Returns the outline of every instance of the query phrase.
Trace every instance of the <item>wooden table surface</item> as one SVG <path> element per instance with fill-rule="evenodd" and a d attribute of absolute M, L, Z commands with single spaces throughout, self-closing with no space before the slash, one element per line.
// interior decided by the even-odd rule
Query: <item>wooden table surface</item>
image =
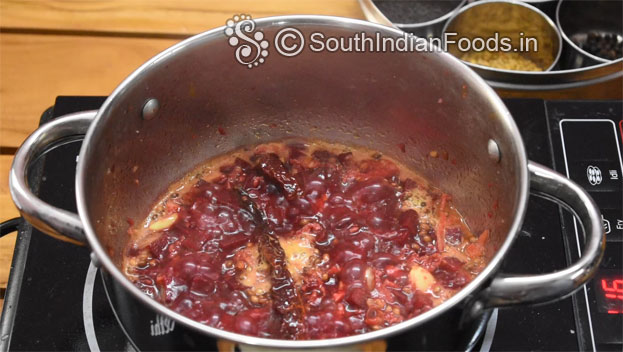
<path fill-rule="evenodd" d="M 83 1 L 77 0 L 35 0 L 27 1 L 1 0 L 0 8 L 0 221 L 19 215 L 8 193 L 8 172 L 15 150 L 37 126 L 41 113 L 53 103 L 57 95 L 108 95 L 124 78 L 145 61 L 164 49 L 189 36 L 224 24 L 232 15 L 240 13 L 251 14 L 254 18 L 289 14 L 324 14 L 364 19 L 363 14 L 356 0 L 238 0 L 232 1 L 184 0 L 180 1 L 140 0 Z M 562 93 L 542 93 L 540 97 L 555 98 L 586 98 L 621 97 L 621 81 L 609 83 L 588 91 L 570 91 Z M 6 287 L 15 239 L 15 233 L 0 240 L 0 289 Z M 516 93 L 502 92 L 507 96 L 516 96 Z"/>

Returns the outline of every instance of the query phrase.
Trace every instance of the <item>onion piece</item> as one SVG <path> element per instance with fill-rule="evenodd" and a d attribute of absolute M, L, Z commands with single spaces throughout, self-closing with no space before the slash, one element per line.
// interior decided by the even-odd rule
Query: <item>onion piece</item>
<path fill-rule="evenodd" d="M 178 213 L 174 213 L 166 217 L 159 219 L 155 222 L 154 222 L 149 225 L 149 229 L 154 231 L 158 231 L 166 229 L 170 227 L 174 224 L 178 217 Z"/>

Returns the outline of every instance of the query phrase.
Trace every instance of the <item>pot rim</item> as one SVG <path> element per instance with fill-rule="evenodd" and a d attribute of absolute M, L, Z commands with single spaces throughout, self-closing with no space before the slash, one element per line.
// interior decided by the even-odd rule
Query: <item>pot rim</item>
<path fill-rule="evenodd" d="M 497 252 L 483 271 L 459 292 L 438 306 L 424 313 L 398 324 L 372 332 L 344 337 L 318 340 L 285 340 L 254 337 L 223 330 L 200 323 L 171 310 L 145 294 L 129 280 L 113 262 L 98 239 L 88 215 L 88 206 L 84 198 L 87 177 L 85 157 L 80 157 L 77 165 L 76 182 L 76 198 L 78 214 L 84 227 L 84 231 L 90 247 L 103 268 L 119 283 L 134 296 L 156 312 L 173 319 L 183 325 L 196 331 L 216 337 L 249 345 L 277 348 L 319 348 L 355 344 L 386 337 L 420 325 L 447 311 L 469 297 L 493 275 L 516 237 L 524 218 L 528 195 L 528 180 L 527 157 L 520 133 L 509 111 L 491 87 L 473 71 L 452 55 L 433 51 L 433 55 L 439 55 L 439 59 L 447 61 L 448 65 L 454 66 L 462 76 L 480 86 L 481 91 L 497 111 L 502 125 L 511 136 L 519 164 L 515 171 L 519 178 L 518 188 L 517 211 L 504 241 Z M 225 25 L 217 28 L 201 33 L 180 42 L 153 57 L 128 76 L 109 96 L 103 104 L 86 134 L 80 152 L 81 156 L 89 155 L 91 140 L 98 126 L 105 118 L 106 112 L 134 80 L 150 69 L 156 63 L 197 42 L 224 39 Z M 362 26 L 368 29 L 402 37 L 402 31 L 389 27 L 362 20 L 332 16 L 312 15 L 290 15 L 260 18 L 255 20 L 257 28 L 278 26 L 305 25 L 329 26 L 346 28 L 354 26 Z"/>
<path fill-rule="evenodd" d="M 404 23 L 392 22 L 392 26 L 397 27 L 400 29 L 408 29 L 413 30 L 427 27 L 441 23 L 445 22 L 460 10 L 467 2 L 467 0 L 460 0 L 458 5 L 451 10 L 443 15 L 424 22 L 408 22 Z M 386 17 L 371 0 L 363 0 L 369 4 L 365 4 L 372 7 L 379 13 Z"/>

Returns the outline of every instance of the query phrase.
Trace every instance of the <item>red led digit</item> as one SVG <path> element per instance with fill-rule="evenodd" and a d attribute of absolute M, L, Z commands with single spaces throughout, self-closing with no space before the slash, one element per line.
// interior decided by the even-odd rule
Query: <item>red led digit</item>
<path fill-rule="evenodd" d="M 623 301 L 623 279 L 613 279 L 610 284 L 608 279 L 601 279 L 601 286 L 604 292 L 604 296 L 606 299 L 619 300 Z M 608 310 L 607 313 L 610 314 L 623 314 L 623 310 Z"/>
<path fill-rule="evenodd" d="M 608 285 L 608 281 L 606 279 L 602 279 L 601 282 L 602 289 L 607 292 L 610 292 L 615 291 L 614 286 L 613 284 L 613 287 L 609 287 Z"/>
<path fill-rule="evenodd" d="M 595 290 L 597 309 L 600 313 L 606 313 L 610 315 L 623 315 L 623 277 L 621 277 L 621 270 L 611 270 L 609 269 L 594 281 L 596 292 Z"/>
<path fill-rule="evenodd" d="M 623 300 L 623 279 L 619 279 L 613 280 L 611 284 L 609 284 L 607 279 L 602 279 L 601 282 L 602 289 L 605 291 L 605 297 L 611 299 L 619 299 Z"/>

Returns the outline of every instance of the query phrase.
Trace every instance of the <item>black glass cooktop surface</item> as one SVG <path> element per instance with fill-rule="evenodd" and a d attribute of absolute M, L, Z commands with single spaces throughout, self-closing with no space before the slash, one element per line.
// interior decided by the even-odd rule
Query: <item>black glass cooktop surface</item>
<path fill-rule="evenodd" d="M 505 100 L 519 127 L 530 159 L 553 168 L 579 183 L 592 194 L 603 212 L 604 229 L 607 234 L 607 252 L 598 276 L 572 296 L 554 303 L 533 307 L 517 307 L 493 311 L 479 342 L 473 349 L 484 351 L 549 350 L 622 350 L 623 292 L 622 249 L 623 241 L 621 140 L 622 136 L 622 102 L 595 102 L 524 100 Z M 126 335 L 109 304 L 98 270 L 90 261 L 88 249 L 55 240 L 23 223 L 19 232 L 14 261 L 2 315 L 0 345 L 9 350 L 145 350 L 154 348 L 138 342 L 157 335 L 161 338 L 170 331 L 156 314 L 141 338 Z M 502 271 L 508 273 L 543 273 L 563 268 L 577 257 L 583 242 L 582 232 L 578 233 L 572 216 L 554 203 L 532 196 L 523 228 L 503 264 Z M 49 152 L 34 165 L 30 174 L 31 185 L 44 201 L 75 212 L 74 187 L 74 172 L 81 141 L 75 141 L 57 147 Z M 54 106 L 42 114 L 41 123 L 71 112 L 96 109 L 105 101 L 103 97 L 59 97 Z M 409 350 L 409 334 L 394 339 L 387 347 L 392 350 Z"/>

